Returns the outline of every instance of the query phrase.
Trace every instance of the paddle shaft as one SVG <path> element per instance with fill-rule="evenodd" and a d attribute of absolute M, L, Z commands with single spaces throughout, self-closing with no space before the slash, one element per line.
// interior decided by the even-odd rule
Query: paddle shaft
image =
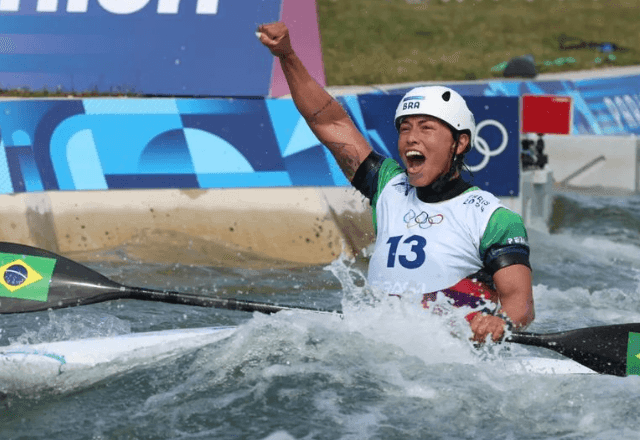
<path fill-rule="evenodd" d="M 136 287 L 125 287 L 127 293 L 126 297 L 132 299 L 196 306 L 250 312 L 258 312 L 266 314 L 273 314 L 282 311 L 287 311 L 298 310 L 319 313 L 334 313 L 341 314 L 339 310 L 333 311 L 300 306 L 283 305 L 231 298 L 210 297 L 172 291 L 165 291 Z"/>

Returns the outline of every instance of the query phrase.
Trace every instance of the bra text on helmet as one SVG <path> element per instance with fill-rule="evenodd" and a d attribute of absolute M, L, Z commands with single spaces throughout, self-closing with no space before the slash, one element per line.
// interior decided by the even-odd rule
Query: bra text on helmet
<path fill-rule="evenodd" d="M 157 14 L 177 14 L 182 0 L 66 0 L 66 12 L 73 13 L 86 13 L 90 2 L 97 2 L 100 7 L 112 14 L 125 15 L 136 13 L 152 2 L 157 2 Z M 219 0 L 197 0 L 196 5 L 196 14 L 205 15 L 210 15 L 217 14 L 218 8 Z M 65 0 L 37 0 L 36 12 L 48 13 L 57 12 Z M 0 0 L 0 12 L 17 12 L 21 10 L 21 0 Z M 189 1 L 188 4 L 193 5 L 194 1 Z"/>
<path fill-rule="evenodd" d="M 412 109 L 419 109 L 420 107 L 420 102 L 410 101 L 403 103 L 403 110 Z"/>

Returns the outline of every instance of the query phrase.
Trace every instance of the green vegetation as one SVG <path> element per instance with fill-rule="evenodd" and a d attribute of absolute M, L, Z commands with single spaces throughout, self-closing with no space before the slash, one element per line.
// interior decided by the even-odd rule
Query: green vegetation
<path fill-rule="evenodd" d="M 538 73 L 552 73 L 612 66 L 640 65 L 640 35 L 639 30 L 640 0 L 317 0 L 320 30 L 327 85 L 367 85 L 425 81 L 484 79 L 502 77 L 503 63 L 516 56 L 533 55 Z M 594 48 L 563 50 L 560 45 L 564 35 L 566 44 L 609 42 L 628 50 L 603 53 Z"/>
<path fill-rule="evenodd" d="M 142 97 L 146 96 L 139 93 L 129 92 L 100 92 L 96 91 L 76 92 L 51 91 L 46 89 L 33 91 L 28 88 L 18 88 L 14 89 L 0 90 L 0 97 L 39 98 L 58 98 L 62 97 L 75 98 L 102 97 Z"/>

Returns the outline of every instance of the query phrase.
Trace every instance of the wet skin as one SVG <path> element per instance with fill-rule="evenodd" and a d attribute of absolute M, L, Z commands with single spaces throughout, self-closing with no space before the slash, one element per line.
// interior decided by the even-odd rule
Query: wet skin
<path fill-rule="evenodd" d="M 461 133 L 457 146 L 449 128 L 437 118 L 425 115 L 413 115 L 405 117 L 399 127 L 398 150 L 407 171 L 411 185 L 418 187 L 430 185 L 440 176 L 445 174 L 450 169 L 454 148 L 457 154 L 462 154 L 469 142 L 469 136 Z"/>

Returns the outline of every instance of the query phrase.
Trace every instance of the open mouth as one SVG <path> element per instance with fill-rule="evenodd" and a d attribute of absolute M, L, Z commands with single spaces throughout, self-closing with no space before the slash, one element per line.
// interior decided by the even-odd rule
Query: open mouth
<path fill-rule="evenodd" d="M 406 158 L 407 168 L 410 170 L 419 167 L 424 164 L 425 160 L 426 160 L 425 156 L 421 153 L 414 150 L 412 150 L 407 152 L 405 156 Z"/>

